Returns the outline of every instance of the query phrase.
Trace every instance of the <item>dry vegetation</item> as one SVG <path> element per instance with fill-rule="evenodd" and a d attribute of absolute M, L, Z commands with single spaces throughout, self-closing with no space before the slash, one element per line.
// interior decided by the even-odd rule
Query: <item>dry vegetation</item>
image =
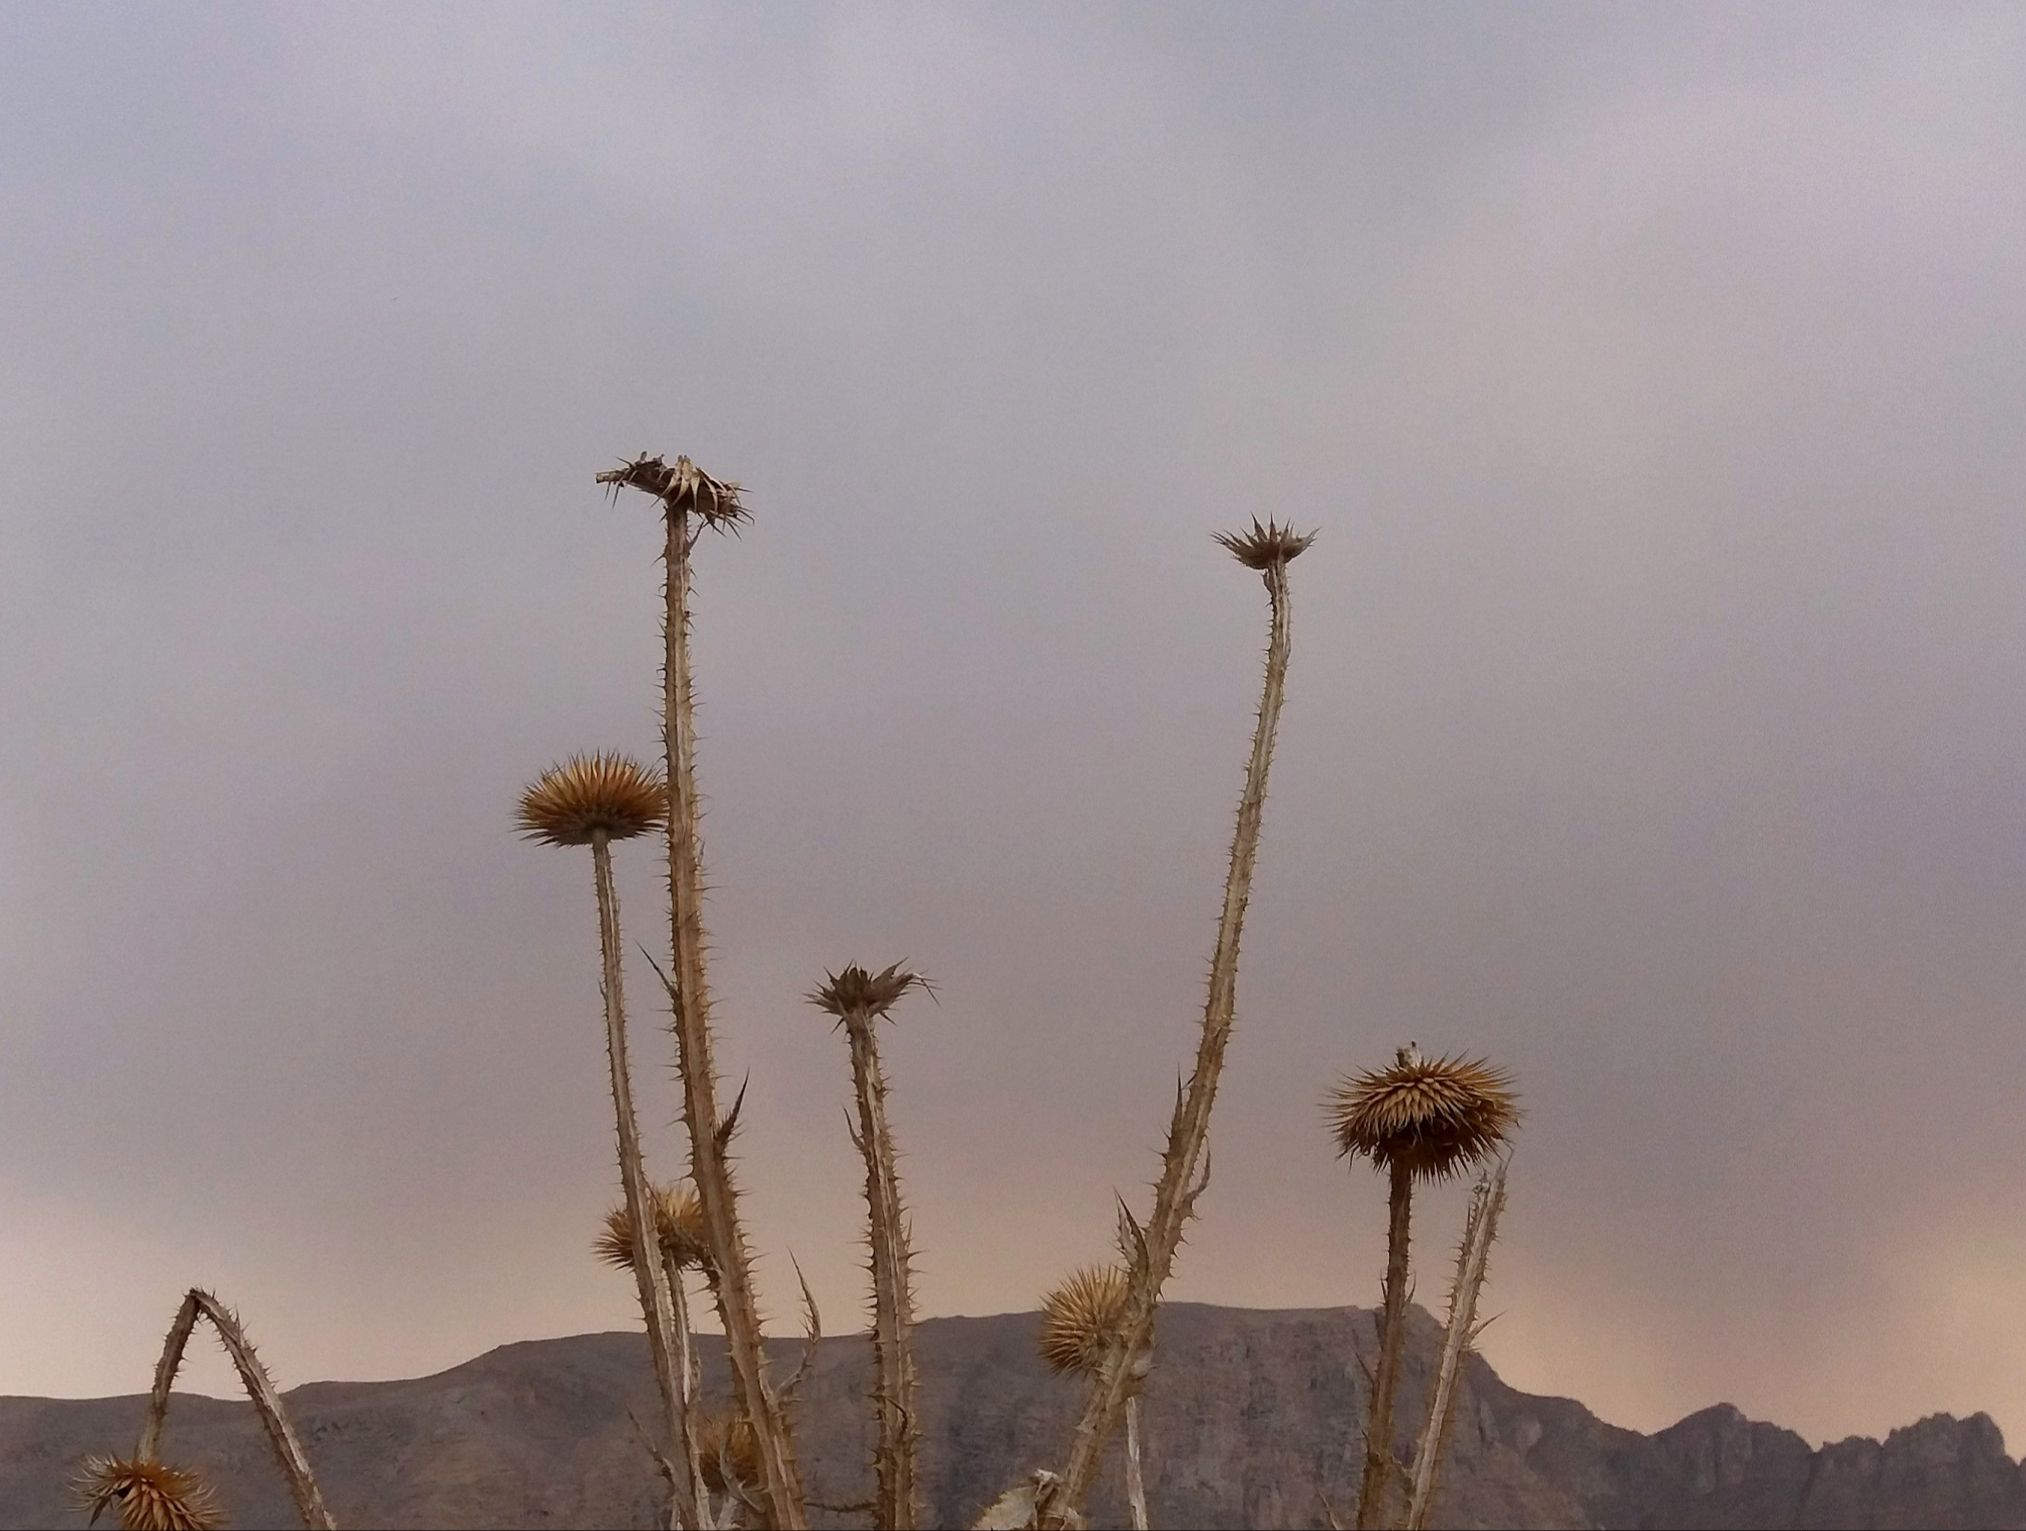
<path fill-rule="evenodd" d="M 597 1258 L 634 1276 L 662 1411 L 658 1431 L 640 1433 L 666 1484 L 664 1523 L 671 1528 L 806 1527 L 808 1508 L 795 1455 L 789 1408 L 820 1328 L 805 1284 L 809 1344 L 796 1375 L 777 1387 L 767 1370 L 752 1265 L 728 1154 L 744 1097 L 722 1106 L 707 970 L 690 639 L 693 562 L 704 533 L 735 530 L 749 519 L 740 488 L 689 461 L 642 455 L 596 477 L 599 485 L 646 494 L 663 517 L 663 748 L 659 773 L 616 754 L 579 755 L 547 771 L 521 796 L 520 829 L 538 843 L 590 848 L 598 920 L 604 1029 L 623 1194 L 593 1245 Z M 1328 1105 L 1338 1153 L 1368 1160 L 1389 1180 L 1390 1216 L 1377 1365 L 1371 1370 L 1357 1527 L 1425 1527 L 1454 1410 L 1459 1366 L 1481 1328 L 1475 1313 L 1505 1192 L 1508 1139 L 1518 1119 L 1508 1075 L 1480 1060 L 1425 1058 L 1409 1043 L 1389 1066 L 1345 1078 Z M 1155 1314 L 1211 1171 L 1210 1120 L 1234 1025 L 1241 941 L 1291 654 L 1289 570 L 1314 537 L 1259 520 L 1216 539 L 1266 587 L 1269 635 L 1260 701 L 1234 828 L 1194 1067 L 1177 1091 L 1152 1204 L 1143 1218 L 1118 1200 L 1115 1261 L 1078 1270 L 1043 1298 L 1042 1359 L 1086 1391 L 1071 1437 L 977 1518 L 979 1528 L 1083 1526 L 1085 1501 L 1114 1436 L 1122 1433 L 1126 1500 L 1136 1529 L 1158 1523 L 1143 1478 L 1139 1400 L 1152 1385 Z M 848 1045 L 855 1145 L 864 1159 L 872 1325 L 873 1525 L 904 1531 L 920 1522 L 910 1237 L 900 1186 L 877 1024 L 926 980 L 898 963 L 878 971 L 853 963 L 830 975 L 808 998 L 835 1020 Z M 158 1456 L 174 1374 L 198 1317 L 214 1324 L 246 1386 L 307 1527 L 332 1526 L 302 1447 L 237 1320 L 205 1292 L 191 1291 L 168 1337 L 141 1438 L 131 1458 L 92 1457 L 76 1490 L 93 1517 L 115 1511 L 126 1531 L 201 1531 L 223 1523 L 210 1489 Z M 629 1061 L 613 845 L 659 829 L 666 834 L 670 967 L 657 970 L 672 1007 L 681 1112 L 691 1156 L 685 1183 L 652 1181 L 640 1145 Z M 1458 1255 L 1436 1388 L 1414 1450 L 1402 1459 L 1393 1420 L 1409 1288 L 1409 1235 L 1414 1185 L 1479 1171 Z M 693 1279 L 718 1313 L 730 1363 L 729 1397 L 703 1400 L 689 1314 Z M 1331 1526 L 1326 1485 L 1312 1486 Z"/>

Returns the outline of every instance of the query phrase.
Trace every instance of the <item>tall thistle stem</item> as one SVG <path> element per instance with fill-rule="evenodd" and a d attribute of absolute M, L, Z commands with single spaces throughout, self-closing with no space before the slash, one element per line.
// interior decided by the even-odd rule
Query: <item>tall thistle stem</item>
<path fill-rule="evenodd" d="M 851 1135 L 865 1162 L 874 1321 L 875 1525 L 886 1531 L 912 1531 L 918 1520 L 916 1373 L 912 1351 L 911 1249 L 896 1167 L 897 1156 L 887 1109 L 887 1088 L 878 1052 L 875 1024 L 912 988 L 933 992 L 927 980 L 896 963 L 876 974 L 859 965 L 849 965 L 808 996 L 812 1003 L 834 1017 L 847 1036 L 858 1119 Z"/>
<path fill-rule="evenodd" d="M 628 1066 L 618 899 L 613 877 L 609 832 L 594 830 L 591 841 L 599 919 L 608 1057 L 615 1113 L 622 1185 L 636 1250 L 656 1251 L 659 1241 L 646 1177 Z M 686 1424 L 687 1383 L 675 1343 L 676 1319 L 668 1274 L 659 1258 L 638 1258 L 633 1267 L 673 1461 L 681 1465 L 687 1484 L 671 1474 L 671 1520 L 675 1531 L 697 1525 L 694 1454 Z"/>
<path fill-rule="evenodd" d="M 688 509 L 666 495 L 664 739 L 671 806 L 667 821 L 672 942 L 675 968 L 671 995 L 693 1175 L 705 1218 L 717 1280 L 715 1289 L 738 1407 L 754 1432 L 760 1471 L 758 1503 L 762 1521 L 783 1531 L 803 1531 L 807 1516 L 784 1413 L 769 1381 L 747 1246 L 739 1220 L 736 1190 L 726 1157 L 727 1137 L 719 1112 L 704 964 L 698 797 L 695 782 L 695 727 L 690 655 L 690 556 L 696 535 Z"/>
<path fill-rule="evenodd" d="M 1454 1414 L 1462 1359 L 1471 1351 L 1482 1328 L 1475 1316 L 1480 1293 L 1488 1272 L 1489 1253 L 1505 1203 L 1509 1155 L 1502 1155 L 1475 1185 L 1451 1289 L 1444 1343 L 1426 1420 L 1417 1447 L 1405 1525 L 1409 1531 L 1425 1531 Z"/>
<path fill-rule="evenodd" d="M 1197 1057 L 1186 1089 L 1178 1091 L 1151 1218 L 1136 1236 L 1130 1271 L 1130 1291 L 1119 1344 L 1094 1376 L 1061 1479 L 1053 1488 L 1041 1520 L 1050 1528 L 1064 1528 L 1087 1494 L 1106 1443 L 1144 1372 L 1152 1342 L 1155 1311 L 1195 1203 L 1207 1182 L 1209 1120 L 1233 1022 L 1238 959 L 1290 649 L 1288 565 L 1313 539 L 1255 521 L 1250 532 L 1218 538 L 1244 564 L 1261 573 L 1270 599 L 1270 634 L 1261 702 L 1234 833 Z"/>
<path fill-rule="evenodd" d="M 618 755 L 578 756 L 549 770 L 522 794 L 517 818 L 526 837 L 543 843 L 591 848 L 598 919 L 605 1032 L 624 1206 L 616 1216 L 637 1251 L 653 1251 L 659 1242 L 653 1190 L 646 1176 L 628 1065 L 619 906 L 612 868 L 611 842 L 633 838 L 664 823 L 669 813 L 666 785 L 631 759 Z M 692 1468 L 678 1473 L 674 1461 L 688 1461 L 674 1348 L 671 1295 L 659 1260 L 644 1257 L 631 1260 L 662 1408 L 666 1449 L 656 1448 L 670 1486 L 668 1517 L 676 1531 L 696 1524 Z"/>
<path fill-rule="evenodd" d="M 1380 1354 L 1372 1386 L 1365 1441 L 1365 1457 L 1356 1521 L 1358 1531 L 1370 1531 L 1383 1523 L 1395 1465 L 1392 1420 L 1405 1327 L 1413 1182 L 1412 1169 L 1402 1161 L 1390 1166 L 1388 1257 L 1384 1280 Z"/>
<path fill-rule="evenodd" d="M 869 1014 L 860 1010 L 846 1019 L 859 1121 L 858 1142 L 866 1164 L 870 1254 L 874 1296 L 875 1404 L 877 1419 L 875 1524 L 887 1531 L 912 1531 L 917 1516 L 916 1487 L 915 1369 L 911 1349 L 912 1302 L 909 1246 L 897 1177 L 894 1146 L 886 1114 L 886 1090 Z"/>

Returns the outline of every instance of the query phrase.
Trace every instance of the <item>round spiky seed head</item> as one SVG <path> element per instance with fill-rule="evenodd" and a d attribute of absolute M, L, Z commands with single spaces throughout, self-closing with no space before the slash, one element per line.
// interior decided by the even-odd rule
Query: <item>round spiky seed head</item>
<path fill-rule="evenodd" d="M 1119 1339 L 1129 1294 L 1128 1274 L 1114 1266 L 1091 1266 L 1076 1271 L 1043 1298 L 1040 1355 L 1053 1372 L 1095 1374 Z"/>
<path fill-rule="evenodd" d="M 1400 1050 L 1392 1067 L 1344 1077 L 1327 1104 L 1340 1155 L 1369 1157 L 1381 1170 L 1403 1165 L 1415 1178 L 1441 1180 L 1484 1161 L 1499 1148 L 1519 1119 L 1510 1075 L 1480 1059 L 1424 1058 L 1411 1046 Z"/>
<path fill-rule="evenodd" d="M 1269 519 L 1263 526 L 1255 516 L 1249 529 L 1241 532 L 1216 534 L 1216 540 L 1248 568 L 1264 572 L 1283 565 L 1297 557 L 1313 543 L 1316 533 L 1300 534 Z"/>
<path fill-rule="evenodd" d="M 862 966 L 850 965 L 838 973 L 826 975 L 826 983 L 806 996 L 811 1003 L 841 1020 L 848 1016 L 861 1015 L 871 1018 L 883 1017 L 911 989 L 918 988 L 934 996 L 934 989 L 928 979 L 895 963 L 879 973 L 871 973 Z"/>
<path fill-rule="evenodd" d="M 612 841 L 631 838 L 666 823 L 669 802 L 663 780 L 623 754 L 579 755 L 551 769 L 523 792 L 516 818 L 526 838 L 556 845 L 584 845 L 601 831 Z"/>
<path fill-rule="evenodd" d="M 648 1187 L 649 1204 L 663 1258 L 679 1269 L 709 1269 L 711 1265 L 707 1227 L 698 1194 L 690 1187 Z M 635 1246 L 632 1221 L 628 1207 L 623 1203 L 607 1212 L 603 1228 L 593 1245 L 597 1258 L 616 1269 L 629 1270 L 635 1266 Z"/>
<path fill-rule="evenodd" d="M 660 456 L 643 453 L 615 469 L 596 475 L 596 483 L 611 487 L 615 495 L 620 487 L 632 487 L 657 497 L 670 515 L 696 514 L 707 525 L 720 531 L 751 519 L 741 499 L 742 489 L 738 483 L 717 479 L 680 454 L 672 466 Z"/>
<path fill-rule="evenodd" d="M 197 1474 L 155 1461 L 95 1455 L 85 1458 L 82 1474 L 72 1485 L 77 1498 L 95 1524 L 101 1514 L 116 1507 L 122 1531 L 213 1531 L 224 1524 L 212 1491 Z"/>
<path fill-rule="evenodd" d="M 696 1423 L 697 1461 L 707 1487 L 714 1493 L 723 1494 L 734 1484 L 750 1488 L 760 1483 L 761 1473 L 757 1437 L 748 1419 L 727 1413 L 704 1414 Z"/>

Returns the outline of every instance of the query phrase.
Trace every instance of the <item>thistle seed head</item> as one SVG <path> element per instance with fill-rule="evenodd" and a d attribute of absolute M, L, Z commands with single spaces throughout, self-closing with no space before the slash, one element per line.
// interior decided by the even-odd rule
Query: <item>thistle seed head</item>
<path fill-rule="evenodd" d="M 213 1531 L 224 1524 L 211 1489 L 196 1474 L 155 1461 L 94 1455 L 85 1458 L 81 1475 L 71 1485 L 78 1501 L 94 1522 L 109 1509 L 117 1508 L 121 1531 Z"/>
<path fill-rule="evenodd" d="M 1520 1117 L 1511 1088 L 1512 1076 L 1480 1059 L 1424 1058 L 1412 1047 L 1400 1049 L 1392 1066 L 1345 1077 L 1332 1094 L 1327 1107 L 1340 1155 L 1369 1157 L 1381 1170 L 1403 1165 L 1415 1178 L 1441 1180 L 1484 1161 L 1504 1142 Z"/>
<path fill-rule="evenodd" d="M 666 823 L 669 799 L 663 780 L 625 755 L 601 753 L 577 756 L 551 769 L 522 793 L 517 818 L 525 838 L 556 845 L 587 845 L 600 830 L 613 840 L 629 839 Z"/>
<path fill-rule="evenodd" d="M 811 1003 L 841 1020 L 849 1015 L 861 1014 L 871 1018 L 883 1017 L 911 989 L 918 988 L 933 995 L 934 991 L 929 979 L 896 963 L 876 974 L 854 963 L 837 973 L 826 975 L 826 983 L 806 996 Z"/>
<path fill-rule="evenodd" d="M 1270 518 L 1263 526 L 1255 516 L 1249 529 L 1241 532 L 1216 534 L 1216 541 L 1249 568 L 1263 572 L 1291 561 L 1307 549 L 1315 539 L 1316 533 L 1296 534 L 1290 526 L 1280 526 Z"/>
<path fill-rule="evenodd" d="M 649 1207 L 663 1258 L 679 1269 L 709 1270 L 713 1265 L 709 1251 L 708 1231 L 698 1194 L 691 1187 L 648 1187 Z M 594 1253 L 600 1261 L 619 1270 L 632 1270 L 635 1265 L 635 1245 L 630 1211 L 624 1202 L 607 1212 L 602 1230 L 594 1242 Z"/>
<path fill-rule="evenodd" d="M 632 487 L 657 497 L 671 516 L 693 513 L 714 530 L 734 528 L 751 518 L 741 500 L 742 488 L 735 482 L 718 480 L 681 454 L 671 466 L 660 456 L 643 454 L 616 469 L 596 474 L 596 483 L 612 488 L 615 497 L 620 487 Z"/>
<path fill-rule="evenodd" d="M 1129 1294 L 1128 1274 L 1114 1266 L 1090 1266 L 1075 1272 L 1043 1298 L 1040 1355 L 1053 1372 L 1095 1375 L 1119 1340 Z"/>
<path fill-rule="evenodd" d="M 707 1413 L 698 1419 L 696 1427 L 698 1465 L 707 1487 L 714 1493 L 723 1494 L 734 1484 L 749 1488 L 760 1484 L 761 1473 L 757 1438 L 749 1419 L 729 1413 Z"/>

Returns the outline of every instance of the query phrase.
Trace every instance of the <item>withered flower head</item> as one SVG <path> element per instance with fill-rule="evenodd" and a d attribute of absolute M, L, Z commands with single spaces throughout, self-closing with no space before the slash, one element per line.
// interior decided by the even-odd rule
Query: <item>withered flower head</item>
<path fill-rule="evenodd" d="M 1314 542 L 1316 533 L 1297 534 L 1291 528 L 1278 525 L 1271 518 L 1263 525 L 1254 517 L 1249 531 L 1216 534 L 1216 541 L 1248 567 L 1261 572 L 1285 564 L 1301 554 Z"/>
<path fill-rule="evenodd" d="M 668 813 L 667 792 L 663 780 L 622 754 L 579 755 L 548 771 L 522 794 L 517 817 L 526 838 L 558 845 L 587 845 L 600 830 L 613 840 L 627 839 L 664 824 Z"/>
<path fill-rule="evenodd" d="M 101 1514 L 116 1506 L 122 1531 L 213 1531 L 224 1524 L 212 1491 L 197 1474 L 154 1461 L 93 1455 L 85 1458 L 82 1474 L 71 1486 L 94 1525 Z"/>
<path fill-rule="evenodd" d="M 854 963 L 835 974 L 829 974 L 825 984 L 806 996 L 811 1003 L 842 1020 L 848 1016 L 861 1014 L 873 1018 L 883 1017 L 911 989 L 919 988 L 933 996 L 934 990 L 928 979 L 897 964 L 875 974 Z"/>
<path fill-rule="evenodd" d="M 1414 1177 L 1441 1180 L 1483 1161 L 1498 1149 L 1519 1119 L 1508 1073 L 1481 1060 L 1446 1057 L 1425 1059 L 1412 1047 L 1401 1049 L 1393 1066 L 1344 1078 L 1327 1104 L 1340 1155 L 1368 1155 L 1380 1169 L 1404 1166 Z"/>
<path fill-rule="evenodd" d="M 1127 1273 L 1114 1266 L 1090 1266 L 1075 1272 L 1043 1298 L 1040 1354 L 1052 1371 L 1095 1374 L 1117 1341 L 1126 1310 L 1129 1288 Z"/>
<path fill-rule="evenodd" d="M 741 499 L 742 489 L 738 483 L 716 479 L 681 454 L 671 466 L 660 456 L 642 454 L 617 469 L 597 474 L 596 483 L 611 487 L 615 495 L 620 487 L 632 487 L 657 497 L 671 515 L 694 513 L 712 529 L 734 528 L 751 518 Z"/>
<path fill-rule="evenodd" d="M 757 1438 L 750 1423 L 745 1417 L 726 1413 L 708 1413 L 698 1419 L 696 1428 L 698 1464 L 707 1487 L 714 1493 L 723 1494 L 734 1484 L 744 1487 L 758 1485 L 761 1475 Z"/>
<path fill-rule="evenodd" d="M 711 1265 L 707 1227 L 698 1194 L 690 1187 L 648 1187 L 649 1206 L 663 1257 L 680 1269 L 709 1269 Z M 629 1270 L 635 1266 L 635 1247 L 631 1216 L 624 1202 L 606 1213 L 603 1229 L 592 1246 L 598 1259 L 616 1269 Z"/>

